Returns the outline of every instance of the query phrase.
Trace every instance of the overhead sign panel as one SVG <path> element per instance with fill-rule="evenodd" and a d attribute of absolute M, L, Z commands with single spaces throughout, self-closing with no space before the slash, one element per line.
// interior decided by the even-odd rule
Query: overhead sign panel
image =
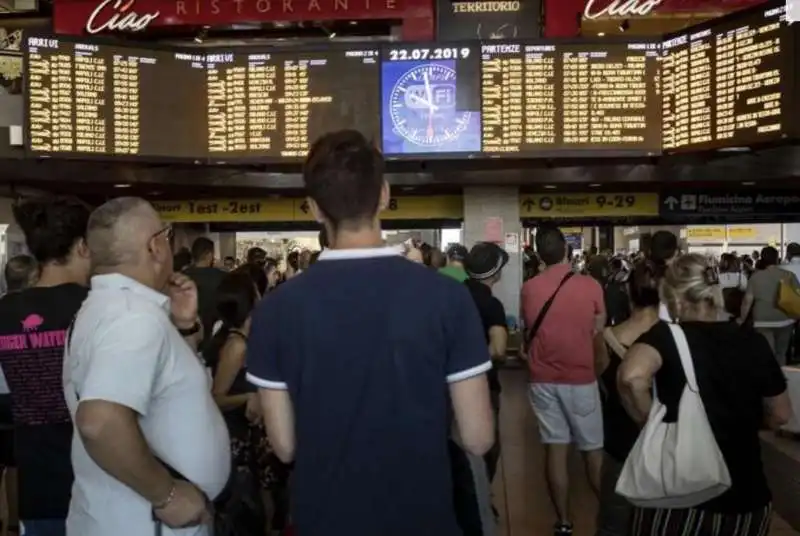
<path fill-rule="evenodd" d="M 521 195 L 520 200 L 520 218 L 562 218 L 566 219 L 579 218 L 630 217 L 656 217 L 659 213 L 658 193 L 629 193 L 595 194 L 543 194 Z"/>
<path fill-rule="evenodd" d="M 717 191 L 685 191 L 662 194 L 661 207 L 661 214 L 666 218 L 677 220 L 683 220 L 695 218 L 722 216 L 732 219 L 744 219 L 756 217 L 772 217 L 784 215 L 795 215 L 800 213 L 800 192 L 788 190 L 759 193 L 729 193 Z"/>
<path fill-rule="evenodd" d="M 156 201 L 152 203 L 164 221 L 178 223 L 258 223 L 309 222 L 314 220 L 313 215 L 306 200 L 302 198 L 290 199 L 268 199 L 229 199 L 166 201 Z M 458 220 L 463 218 L 463 200 L 461 196 L 439 196 L 417 197 L 393 197 L 381 217 L 388 220 Z"/>

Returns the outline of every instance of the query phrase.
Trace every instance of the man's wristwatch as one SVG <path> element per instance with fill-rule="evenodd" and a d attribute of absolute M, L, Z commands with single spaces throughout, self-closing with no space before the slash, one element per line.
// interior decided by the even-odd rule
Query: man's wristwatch
<path fill-rule="evenodd" d="M 178 331 L 182 337 L 188 337 L 197 334 L 201 329 L 201 325 L 199 321 L 196 321 L 192 327 L 184 329 L 179 328 Z"/>

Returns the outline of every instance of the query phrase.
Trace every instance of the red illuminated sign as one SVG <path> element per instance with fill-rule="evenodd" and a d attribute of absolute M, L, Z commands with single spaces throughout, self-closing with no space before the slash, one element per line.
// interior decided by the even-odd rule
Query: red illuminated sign
<path fill-rule="evenodd" d="M 583 17 L 587 19 L 594 19 L 605 16 L 612 17 L 646 16 L 661 4 L 664 0 L 614 0 L 604 7 L 600 8 L 595 4 L 599 3 L 595 0 L 587 0 L 584 9 Z"/>
<path fill-rule="evenodd" d="M 101 34 L 111 32 L 140 32 L 150 27 L 165 26 L 220 26 L 246 22 L 387 19 L 409 19 L 407 11 L 417 11 L 421 8 L 432 13 L 432 7 L 425 9 L 432 2 L 415 0 L 54 0 L 53 24 L 56 33 L 71 34 Z M 410 18 L 420 18 L 412 13 Z"/>

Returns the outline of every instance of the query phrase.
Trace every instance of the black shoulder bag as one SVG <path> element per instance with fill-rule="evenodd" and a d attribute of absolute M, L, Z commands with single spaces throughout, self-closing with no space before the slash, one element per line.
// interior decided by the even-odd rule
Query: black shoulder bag
<path fill-rule="evenodd" d="M 575 273 L 571 271 L 565 275 L 556 289 L 549 299 L 545 303 L 530 329 L 526 332 L 525 341 L 525 348 L 529 350 L 530 346 L 545 318 L 557 295 L 567 281 L 575 275 Z"/>

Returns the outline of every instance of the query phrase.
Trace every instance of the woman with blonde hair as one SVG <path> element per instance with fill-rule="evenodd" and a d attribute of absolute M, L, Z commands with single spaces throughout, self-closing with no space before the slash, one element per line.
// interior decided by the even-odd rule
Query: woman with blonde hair
<path fill-rule="evenodd" d="M 712 430 L 731 477 L 731 487 L 721 495 L 689 509 L 635 508 L 631 530 L 633 536 L 655 534 L 662 536 L 697 534 L 724 536 L 763 536 L 768 533 L 771 517 L 771 496 L 761 462 L 759 431 L 764 425 L 776 429 L 790 420 L 791 412 L 784 376 L 763 336 L 752 330 L 743 330 L 733 322 L 718 321 L 722 298 L 718 275 L 710 261 L 701 255 L 689 254 L 680 257 L 668 266 L 660 283 L 660 295 L 672 318 L 685 334 L 696 376 L 700 395 Z M 663 321 L 656 324 L 630 347 L 618 370 L 618 390 L 623 405 L 632 419 L 641 425 L 646 422 L 653 401 L 652 394 L 654 386 L 660 402 L 667 407 L 665 422 L 677 422 L 678 408 L 686 381 L 677 346 L 668 325 Z"/>

